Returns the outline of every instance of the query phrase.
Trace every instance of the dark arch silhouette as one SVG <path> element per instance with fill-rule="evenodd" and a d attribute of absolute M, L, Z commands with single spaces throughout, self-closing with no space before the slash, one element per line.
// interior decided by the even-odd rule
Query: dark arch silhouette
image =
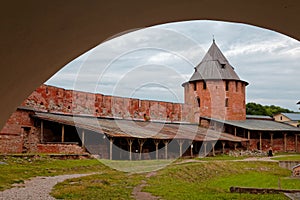
<path fill-rule="evenodd" d="M 229 1 L 164 1 L 140 1 L 136 0 L 119 2 L 87 1 L 82 0 L 72 1 L 40 1 L 36 0 L 20 1 L 7 1 L 1 2 L 0 14 L 1 34 L 0 43 L 1 47 L 0 54 L 1 71 L 0 76 L 0 83 L 1 105 L 0 126 L 2 127 L 8 117 L 16 108 L 32 91 L 66 64 L 88 50 L 114 35 L 127 30 L 176 21 L 209 19 L 245 23 L 277 31 L 300 40 L 300 28 L 298 24 L 300 9 L 300 2 L 296 1 L 282 0 L 263 1 L 255 0 L 241 1 L 237 0 Z"/>

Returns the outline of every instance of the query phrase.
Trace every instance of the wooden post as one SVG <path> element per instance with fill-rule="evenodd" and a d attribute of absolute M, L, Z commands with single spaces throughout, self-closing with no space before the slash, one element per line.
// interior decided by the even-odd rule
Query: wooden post
<path fill-rule="evenodd" d="M 182 146 L 184 142 L 185 141 L 180 139 L 178 140 L 177 141 L 179 145 L 179 157 L 183 156 L 182 155 Z"/>
<path fill-rule="evenodd" d="M 156 147 L 156 160 L 158 160 L 158 146 L 160 142 L 160 140 L 154 140 L 154 143 Z"/>
<path fill-rule="evenodd" d="M 44 123 L 41 119 L 41 143 L 45 142 L 44 141 Z"/>
<path fill-rule="evenodd" d="M 252 139 L 249 137 L 251 137 L 250 132 L 250 130 L 248 130 L 248 140 Z"/>
<path fill-rule="evenodd" d="M 237 133 L 237 130 L 235 126 L 234 130 L 234 134 L 236 137 Z"/>
<path fill-rule="evenodd" d="M 138 141 L 140 148 L 139 159 L 142 160 L 142 152 L 143 144 L 145 143 L 146 139 L 138 139 Z"/>
<path fill-rule="evenodd" d="M 222 143 L 222 153 L 225 154 L 225 144 L 227 143 L 223 142 Z"/>
<path fill-rule="evenodd" d="M 295 151 L 297 154 L 298 150 L 298 134 L 295 134 Z"/>
<path fill-rule="evenodd" d="M 275 134 L 271 133 L 270 136 L 270 144 L 273 149 L 273 135 Z"/>
<path fill-rule="evenodd" d="M 207 153 L 207 142 L 203 142 L 204 148 L 204 157 L 206 157 Z"/>
<path fill-rule="evenodd" d="M 193 141 L 190 141 L 190 156 L 193 157 Z"/>
<path fill-rule="evenodd" d="M 235 141 L 234 145 L 234 149 L 236 152 L 237 148 L 237 143 Z"/>
<path fill-rule="evenodd" d="M 127 142 L 129 146 L 129 160 L 132 160 L 132 149 L 133 139 L 129 138 L 127 138 Z"/>
<path fill-rule="evenodd" d="M 112 152 L 113 154 L 112 149 L 113 141 L 114 139 L 113 138 L 109 138 L 110 146 L 110 160 L 112 160 Z"/>
<path fill-rule="evenodd" d="M 164 140 L 165 148 L 165 159 L 168 159 L 168 145 L 169 141 L 168 140 Z"/>
<path fill-rule="evenodd" d="M 259 132 L 259 147 L 262 152 L 262 134 L 263 133 Z"/>
<path fill-rule="evenodd" d="M 284 134 L 284 152 L 288 151 L 287 150 L 287 137 L 286 139 L 287 134 L 285 132 Z"/>
<path fill-rule="evenodd" d="M 215 155 L 215 146 L 216 142 L 212 142 L 211 144 L 212 146 L 212 151 L 214 157 Z"/>
<path fill-rule="evenodd" d="M 83 128 L 82 131 L 82 138 L 81 136 L 82 143 L 82 147 L 86 146 L 85 145 L 85 132 Z"/>
<path fill-rule="evenodd" d="M 65 131 L 64 125 L 62 125 L 61 139 L 61 142 L 64 143 Z"/>

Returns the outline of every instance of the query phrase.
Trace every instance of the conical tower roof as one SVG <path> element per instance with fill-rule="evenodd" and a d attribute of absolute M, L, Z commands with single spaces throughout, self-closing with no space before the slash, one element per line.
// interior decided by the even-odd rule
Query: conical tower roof
<path fill-rule="evenodd" d="M 233 67 L 230 64 L 226 58 L 218 47 L 215 42 L 215 40 L 213 40 L 213 42 L 207 53 L 205 55 L 201 62 L 195 67 L 195 71 L 189 81 L 190 82 L 201 80 L 238 80 L 242 81 L 235 72 Z"/>

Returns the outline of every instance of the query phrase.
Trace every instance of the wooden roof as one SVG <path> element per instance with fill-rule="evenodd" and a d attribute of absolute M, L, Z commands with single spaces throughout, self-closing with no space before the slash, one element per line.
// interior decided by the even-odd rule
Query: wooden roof
<path fill-rule="evenodd" d="M 231 125 L 237 127 L 243 128 L 248 130 L 259 131 L 263 131 L 282 132 L 300 132 L 300 128 L 295 127 L 284 123 L 268 120 L 257 120 L 253 119 L 239 120 L 222 120 L 211 118 L 203 117 L 201 118 L 206 119 L 214 121 L 225 124 Z"/>
<path fill-rule="evenodd" d="M 97 118 L 95 117 L 77 116 L 49 113 L 36 112 L 33 117 L 43 120 L 59 123 L 89 130 L 96 132 L 105 134 L 109 137 L 143 138 L 158 139 L 184 139 L 198 141 L 215 141 L 219 140 L 224 141 L 232 141 L 237 142 L 248 141 L 246 139 L 225 133 L 215 131 L 203 128 L 193 124 L 167 123 L 152 122 L 138 121 L 119 119 Z"/>
<path fill-rule="evenodd" d="M 189 82 L 201 80 L 237 80 L 242 81 L 235 72 L 233 67 L 230 64 L 219 48 L 216 44 L 214 40 L 213 41 L 213 42 L 207 53 L 205 55 L 201 62 L 195 67 L 195 71 L 191 78 L 190 78 Z M 247 82 L 243 81 L 247 84 L 249 84 Z"/>

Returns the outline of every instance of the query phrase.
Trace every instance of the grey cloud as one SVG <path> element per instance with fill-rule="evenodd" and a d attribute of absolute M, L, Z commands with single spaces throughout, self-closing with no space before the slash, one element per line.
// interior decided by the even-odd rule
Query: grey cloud
<path fill-rule="evenodd" d="M 234 67 L 239 76 L 250 83 L 247 90 L 247 101 L 253 101 L 264 104 L 277 104 L 292 109 L 297 109 L 295 103 L 299 100 L 298 83 L 299 71 L 300 46 L 299 42 L 284 35 L 260 28 L 242 24 L 211 21 L 190 21 L 177 23 L 166 24 L 129 33 L 106 42 L 70 63 L 47 82 L 49 84 L 68 87 L 75 83 L 78 88 L 92 92 L 96 91 L 100 93 L 109 94 L 113 93 L 118 96 L 128 95 L 137 88 L 136 97 L 147 99 L 166 100 L 174 99 L 173 92 L 181 102 L 183 98 L 183 90 L 180 84 L 187 80 L 193 72 L 193 67 L 198 64 L 211 44 L 213 34 L 218 45 Z M 152 81 L 163 87 L 145 86 L 137 90 L 138 86 L 143 84 L 144 76 L 149 83 Z M 171 74 L 162 69 L 173 69 Z M 164 90 L 163 86 L 170 89 L 170 94 Z"/>

